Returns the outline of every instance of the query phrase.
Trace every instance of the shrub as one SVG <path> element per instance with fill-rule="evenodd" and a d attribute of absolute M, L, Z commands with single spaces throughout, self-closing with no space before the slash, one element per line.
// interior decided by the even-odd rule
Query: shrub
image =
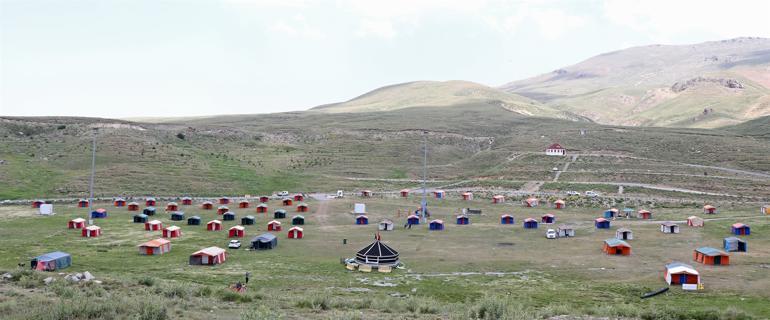
<path fill-rule="evenodd" d="M 24 275 L 19 278 L 18 282 L 19 286 L 23 287 L 24 288 L 34 288 L 40 285 L 41 284 L 41 280 L 37 277 L 33 275 Z"/>
<path fill-rule="evenodd" d="M 317 310 L 331 310 L 331 305 L 330 301 L 328 297 L 324 295 L 314 295 L 312 296 L 299 299 L 296 304 L 296 307 Z"/>
<path fill-rule="evenodd" d="M 139 279 L 138 283 L 141 285 L 143 285 L 149 287 L 153 286 L 156 282 L 155 278 L 149 277 L 144 277 L 140 279 Z"/>
<path fill-rule="evenodd" d="M 259 306 L 259 307 L 251 309 L 244 310 L 240 315 L 240 320 L 280 320 L 284 318 L 282 314 L 276 311 L 271 310 L 265 306 Z"/>

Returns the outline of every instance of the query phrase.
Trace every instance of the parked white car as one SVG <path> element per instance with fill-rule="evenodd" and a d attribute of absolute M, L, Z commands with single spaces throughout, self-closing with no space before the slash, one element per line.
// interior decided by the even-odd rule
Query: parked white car
<path fill-rule="evenodd" d="M 287 191 L 281 191 L 277 193 L 277 196 L 284 197 L 289 195 L 289 192 Z"/>
<path fill-rule="evenodd" d="M 565 193 L 569 196 L 580 196 L 580 192 L 574 191 L 568 191 Z"/>
<path fill-rule="evenodd" d="M 600 194 L 598 192 L 592 191 L 586 191 L 585 194 L 587 197 L 598 197 Z"/>
<path fill-rule="evenodd" d="M 546 232 L 546 238 L 549 239 L 555 239 L 557 238 L 557 234 L 555 230 L 553 229 L 548 229 Z"/>
<path fill-rule="evenodd" d="M 241 247 L 241 242 L 238 240 L 231 240 L 228 245 L 228 247 L 233 249 L 237 249 Z"/>

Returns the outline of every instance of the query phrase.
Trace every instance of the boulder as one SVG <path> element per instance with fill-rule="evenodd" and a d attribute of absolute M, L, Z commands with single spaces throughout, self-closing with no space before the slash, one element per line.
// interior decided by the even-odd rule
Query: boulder
<path fill-rule="evenodd" d="M 52 277 L 48 277 L 43 280 L 46 285 L 47 285 L 55 281 L 56 279 Z"/>
<path fill-rule="evenodd" d="M 86 271 L 87 272 L 84 272 L 82 277 L 81 279 L 85 281 L 90 281 L 95 279 L 95 278 L 90 272 Z"/>

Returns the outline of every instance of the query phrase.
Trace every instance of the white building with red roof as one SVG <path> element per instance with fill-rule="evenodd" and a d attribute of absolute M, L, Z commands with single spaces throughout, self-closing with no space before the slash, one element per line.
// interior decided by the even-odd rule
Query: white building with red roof
<path fill-rule="evenodd" d="M 545 153 L 550 156 L 562 156 L 566 155 L 566 149 L 561 146 L 560 144 L 556 143 L 554 143 L 546 148 Z"/>

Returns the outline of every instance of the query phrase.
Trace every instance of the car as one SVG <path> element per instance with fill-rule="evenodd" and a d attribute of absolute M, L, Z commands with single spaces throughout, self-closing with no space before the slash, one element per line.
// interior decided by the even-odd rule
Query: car
<path fill-rule="evenodd" d="M 552 171 L 557 172 L 555 171 L 559 171 L 559 168 L 558 167 L 554 167 L 553 166 Z"/>
<path fill-rule="evenodd" d="M 284 197 L 289 195 L 289 192 L 287 191 L 281 191 L 277 193 L 277 197 L 278 196 Z"/>
<path fill-rule="evenodd" d="M 586 191 L 585 194 L 587 197 L 598 197 L 599 195 L 599 193 L 594 191 Z"/>
<path fill-rule="evenodd" d="M 574 191 L 567 191 L 566 194 L 570 196 L 580 196 L 580 192 Z"/>
<path fill-rule="evenodd" d="M 228 245 L 228 248 L 237 249 L 241 247 L 241 242 L 238 240 L 231 240 Z"/>
<path fill-rule="evenodd" d="M 553 229 L 548 229 L 546 232 L 546 238 L 549 239 L 555 239 L 557 238 L 557 234 L 555 230 Z"/>

